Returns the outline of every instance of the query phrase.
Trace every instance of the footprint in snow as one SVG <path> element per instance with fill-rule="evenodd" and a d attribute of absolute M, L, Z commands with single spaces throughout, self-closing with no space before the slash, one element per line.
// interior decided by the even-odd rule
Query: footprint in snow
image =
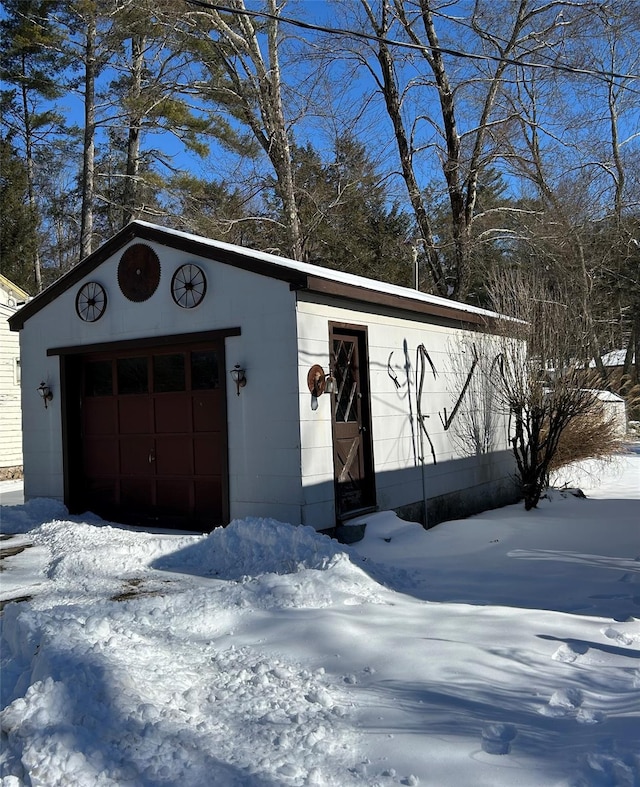
<path fill-rule="evenodd" d="M 601 632 L 605 635 L 604 636 L 621 644 L 628 646 L 632 645 L 637 637 L 619 631 L 613 627 L 608 627 Z"/>
<path fill-rule="evenodd" d="M 572 643 L 574 644 L 563 643 L 553 655 L 552 658 L 553 660 L 565 663 L 573 663 L 581 656 L 585 655 L 588 650 L 588 646 L 585 644 Z"/>
<path fill-rule="evenodd" d="M 483 751 L 490 754 L 503 755 L 510 753 L 511 743 L 517 735 L 517 729 L 513 724 L 499 723 L 492 723 L 485 726 L 482 731 L 481 742 L 481 746 Z"/>
<path fill-rule="evenodd" d="M 604 713 L 595 710 L 587 709 L 582 707 L 583 701 L 583 696 L 581 691 L 576 688 L 569 688 L 555 691 L 550 698 L 548 703 L 538 711 L 543 715 L 555 718 L 572 718 L 582 724 L 596 724 L 601 722 L 606 718 Z"/>
<path fill-rule="evenodd" d="M 582 705 L 583 699 L 582 692 L 578 689 L 571 688 L 554 691 L 547 705 L 540 709 L 540 714 L 553 717 L 561 717 L 574 716 L 578 708 Z"/>

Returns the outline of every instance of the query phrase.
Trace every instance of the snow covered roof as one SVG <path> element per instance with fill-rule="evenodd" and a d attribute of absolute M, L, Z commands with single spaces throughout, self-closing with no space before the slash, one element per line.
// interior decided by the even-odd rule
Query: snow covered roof
<path fill-rule="evenodd" d="M 601 357 L 603 365 L 606 367 L 610 367 L 623 366 L 624 364 L 626 354 L 626 350 L 618 349 L 619 350 L 614 350 L 607 353 Z M 596 364 L 593 358 L 589 364 L 589 368 L 595 368 Z M 635 363 L 635 355 L 632 361 L 632 363 Z"/>
<path fill-rule="evenodd" d="M 625 400 L 620 396 L 613 392 L 605 390 L 597 390 L 593 392 L 594 394 L 599 401 L 606 402 L 620 402 L 624 403 Z"/>
<path fill-rule="evenodd" d="M 20 330 L 26 321 L 60 294 L 86 276 L 120 248 L 136 238 L 155 242 L 193 254 L 245 269 L 261 275 L 287 281 L 292 289 L 311 291 L 367 303 L 370 307 L 385 306 L 475 324 L 483 325 L 501 317 L 494 312 L 444 298 L 372 279 L 289 259 L 281 256 L 235 245 L 141 221 L 133 221 L 19 311 L 10 322 L 12 330 Z"/>

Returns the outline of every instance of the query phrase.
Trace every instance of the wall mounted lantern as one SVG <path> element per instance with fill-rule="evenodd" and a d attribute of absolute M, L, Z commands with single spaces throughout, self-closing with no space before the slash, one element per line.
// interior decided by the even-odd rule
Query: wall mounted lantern
<path fill-rule="evenodd" d="M 230 372 L 232 379 L 236 385 L 237 393 L 238 397 L 240 393 L 240 388 L 245 387 L 247 382 L 246 377 L 246 373 L 244 369 L 240 367 L 237 363 Z"/>
<path fill-rule="evenodd" d="M 52 400 L 53 394 L 49 386 L 43 381 L 38 387 L 37 390 L 42 399 L 46 410 L 48 402 Z"/>
<path fill-rule="evenodd" d="M 335 377 L 330 372 L 325 378 L 325 388 L 324 392 L 328 394 L 333 394 L 337 392 L 337 386 Z"/>
<path fill-rule="evenodd" d="M 336 382 L 331 372 L 325 374 L 324 369 L 318 364 L 314 364 L 309 370 L 307 377 L 307 382 L 309 390 L 311 394 L 311 408 L 315 411 L 318 407 L 318 397 L 325 393 L 336 393 Z"/>

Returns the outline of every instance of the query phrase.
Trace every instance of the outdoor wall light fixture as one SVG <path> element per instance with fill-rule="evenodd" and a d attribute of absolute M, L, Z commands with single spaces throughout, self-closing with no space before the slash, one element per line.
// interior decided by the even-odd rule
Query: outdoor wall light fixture
<path fill-rule="evenodd" d="M 240 388 L 245 387 L 247 382 L 245 370 L 241 368 L 239 364 L 236 364 L 230 372 L 232 379 L 236 385 L 237 393 L 238 397 L 240 393 Z"/>
<path fill-rule="evenodd" d="M 330 370 L 328 374 L 325 374 L 324 369 L 319 364 L 315 364 L 308 370 L 307 381 L 308 387 L 311 394 L 311 410 L 318 410 L 318 399 L 323 393 L 327 393 L 331 394 L 336 392 L 336 382 Z"/>
<path fill-rule="evenodd" d="M 48 402 L 52 400 L 53 394 L 49 386 L 43 381 L 38 387 L 37 390 L 42 399 L 46 410 Z"/>

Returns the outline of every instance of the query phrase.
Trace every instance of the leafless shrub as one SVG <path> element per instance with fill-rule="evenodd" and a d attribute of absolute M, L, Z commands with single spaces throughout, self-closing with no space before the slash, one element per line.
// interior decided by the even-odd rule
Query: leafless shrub
<path fill-rule="evenodd" d="M 572 308 L 570 299 L 558 284 L 553 290 L 534 274 L 524 277 L 518 270 L 499 274 L 490 284 L 495 311 L 512 318 L 501 321 L 502 348 L 495 361 L 499 370 L 497 389 L 502 405 L 511 415 L 513 423 L 511 442 L 518 470 L 526 510 L 536 506 L 545 487 L 564 432 L 573 421 L 588 416 L 596 405 L 595 392 L 584 385 L 584 370 L 590 354 L 590 327 L 585 315 L 578 309 Z"/>
<path fill-rule="evenodd" d="M 607 460 L 622 450 L 624 441 L 620 434 L 615 418 L 607 417 L 602 407 L 595 405 L 590 411 L 571 420 L 561 433 L 556 451 L 549 464 L 549 472 L 552 473 L 575 462 L 587 459 Z"/>
<path fill-rule="evenodd" d="M 620 382 L 619 391 L 620 395 L 626 400 L 628 416 L 630 420 L 636 420 L 640 419 L 640 383 L 634 383 L 633 379 L 631 375 L 623 375 Z"/>

